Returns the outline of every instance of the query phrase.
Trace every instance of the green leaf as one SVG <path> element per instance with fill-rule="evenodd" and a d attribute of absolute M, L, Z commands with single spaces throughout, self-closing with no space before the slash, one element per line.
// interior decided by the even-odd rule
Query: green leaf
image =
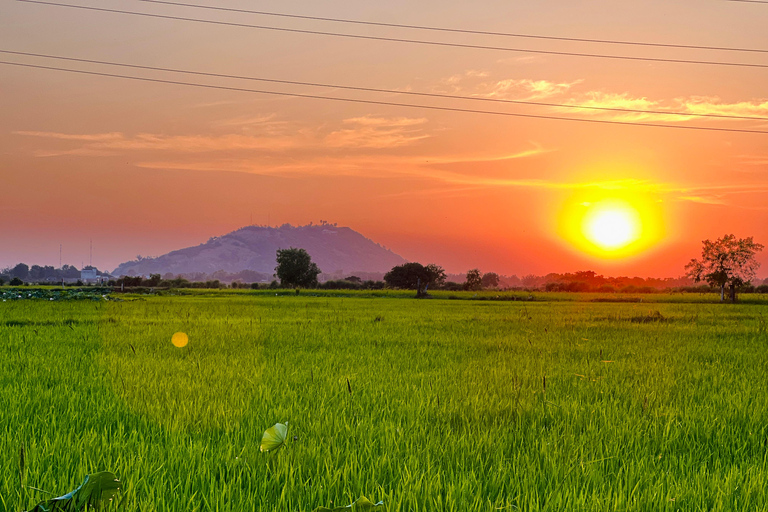
<path fill-rule="evenodd" d="M 121 483 L 113 473 L 105 471 L 86 476 L 82 484 L 74 490 L 62 496 L 38 503 L 30 512 L 69 512 L 82 511 L 91 508 L 99 509 L 111 501 L 122 487 Z"/>
<path fill-rule="evenodd" d="M 378 503 L 374 504 L 364 496 L 362 496 L 352 504 L 346 506 L 338 507 L 332 509 L 325 507 L 318 507 L 312 512 L 342 512 L 359 511 L 368 510 L 381 507 L 383 510 L 384 506 L 383 501 L 379 501 Z"/>
<path fill-rule="evenodd" d="M 260 451 L 265 452 L 273 451 L 279 449 L 284 443 L 287 436 L 287 431 L 288 427 L 286 422 L 285 424 L 277 423 L 273 426 L 267 429 L 263 434 L 260 447 Z"/>

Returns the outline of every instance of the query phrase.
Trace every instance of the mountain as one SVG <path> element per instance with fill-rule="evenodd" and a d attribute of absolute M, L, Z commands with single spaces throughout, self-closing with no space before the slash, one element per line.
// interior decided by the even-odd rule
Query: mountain
<path fill-rule="evenodd" d="M 174 251 L 158 257 L 138 259 L 120 264 L 112 273 L 116 276 L 127 275 L 213 273 L 220 270 L 231 273 L 249 270 L 272 275 L 276 264 L 276 250 L 293 247 L 306 249 L 312 259 L 324 273 L 349 275 L 358 272 L 386 272 L 394 266 L 406 263 L 405 259 L 348 227 L 338 227 L 334 224 L 322 223 L 320 225 L 292 226 L 288 224 L 278 227 L 248 226 L 219 237 L 214 237 L 200 245 Z"/>

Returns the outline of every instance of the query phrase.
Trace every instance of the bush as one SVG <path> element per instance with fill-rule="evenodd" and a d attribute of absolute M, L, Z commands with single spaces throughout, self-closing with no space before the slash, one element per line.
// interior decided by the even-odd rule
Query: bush
<path fill-rule="evenodd" d="M 17 277 L 15 277 L 9 282 L 10 286 L 20 286 L 24 284 L 22 280 Z"/>
<path fill-rule="evenodd" d="M 360 285 L 352 281 L 344 280 L 332 280 L 318 285 L 318 288 L 323 289 L 337 290 L 340 289 L 353 290 L 360 289 Z"/>
<path fill-rule="evenodd" d="M 756 293 L 760 293 L 763 294 L 768 293 L 768 284 L 762 284 L 764 285 L 760 285 L 755 288 Z"/>

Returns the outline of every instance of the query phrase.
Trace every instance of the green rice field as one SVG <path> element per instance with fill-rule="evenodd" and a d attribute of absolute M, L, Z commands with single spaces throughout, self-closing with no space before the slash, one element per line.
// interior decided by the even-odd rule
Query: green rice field
<path fill-rule="evenodd" d="M 118 300 L 58 300 L 27 298 L 0 302 L 0 511 L 19 512 L 77 487 L 87 474 L 109 469 L 124 483 L 122 509 L 132 511 L 304 511 L 348 505 L 363 495 L 390 511 L 768 511 L 768 300 L 745 296 L 739 305 L 718 304 L 714 295 L 654 295 L 637 302 L 611 302 L 611 296 L 562 294 L 506 295 L 459 293 L 418 301 L 403 293 L 288 293 L 233 291 L 156 296 L 124 295 Z M 277 422 L 288 423 L 288 439 L 279 451 L 260 453 L 262 433 Z M 178 349 L 170 341 L 175 332 L 186 332 L 190 343 Z"/>

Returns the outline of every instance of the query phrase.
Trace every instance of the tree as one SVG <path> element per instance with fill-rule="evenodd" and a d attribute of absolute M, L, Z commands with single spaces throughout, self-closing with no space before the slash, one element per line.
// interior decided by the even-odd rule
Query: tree
<path fill-rule="evenodd" d="M 479 269 L 472 269 L 467 272 L 466 277 L 466 281 L 464 285 L 464 289 L 472 291 L 480 290 L 482 286 L 482 278 Z"/>
<path fill-rule="evenodd" d="M 417 297 L 426 297 L 429 285 L 436 286 L 444 282 L 446 278 L 444 269 L 438 265 L 432 264 L 424 266 L 417 262 L 413 262 L 393 267 L 383 278 L 389 287 L 394 288 L 417 290 Z"/>
<path fill-rule="evenodd" d="M 731 301 L 736 302 L 736 291 L 738 287 L 748 283 L 755 275 L 759 265 L 755 258 L 756 253 L 760 252 L 765 246 L 753 241 L 752 237 L 738 239 L 731 233 L 715 241 L 704 240 L 701 260 L 693 259 L 686 265 L 686 275 L 698 282 L 704 280 L 712 286 L 720 286 L 720 299 L 724 301 L 726 285 L 729 287 Z"/>
<path fill-rule="evenodd" d="M 275 270 L 277 276 L 280 280 L 281 286 L 285 287 L 306 288 L 310 288 L 317 285 L 317 276 L 322 272 L 311 260 L 310 256 L 305 249 L 289 248 L 289 249 L 277 249 L 277 266 Z"/>
<path fill-rule="evenodd" d="M 27 278 L 29 273 L 29 266 L 23 263 L 18 263 L 11 271 L 11 275 L 20 279 L 23 280 Z"/>
<path fill-rule="evenodd" d="M 500 282 L 498 274 L 492 272 L 488 272 L 490 273 L 485 273 L 482 277 L 482 288 L 497 288 Z"/>

